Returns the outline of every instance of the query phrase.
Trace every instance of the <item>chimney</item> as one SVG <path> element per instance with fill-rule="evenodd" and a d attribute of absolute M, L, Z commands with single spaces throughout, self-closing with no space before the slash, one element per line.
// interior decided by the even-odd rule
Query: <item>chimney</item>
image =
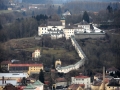
<path fill-rule="evenodd" d="M 103 90 L 105 90 L 105 67 L 103 67 Z"/>
<path fill-rule="evenodd" d="M 2 76 L 2 84 L 4 84 L 4 76 Z"/>

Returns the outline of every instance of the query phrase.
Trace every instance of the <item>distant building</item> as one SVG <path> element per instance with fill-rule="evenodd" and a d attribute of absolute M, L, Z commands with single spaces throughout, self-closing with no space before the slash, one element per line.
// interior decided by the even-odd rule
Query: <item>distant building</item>
<path fill-rule="evenodd" d="M 97 36 L 97 34 L 101 34 L 99 36 L 100 38 L 102 33 L 103 34 L 105 34 L 104 31 L 101 30 L 97 28 L 91 24 L 88 23 L 84 20 L 79 23 L 73 25 L 71 24 L 66 25 L 65 20 L 65 18 L 61 18 L 61 20 L 59 21 L 47 21 L 47 23 L 45 24 L 41 24 L 38 28 L 38 35 L 41 36 L 46 35 L 50 35 L 52 39 L 56 39 L 64 37 L 67 39 L 68 39 L 72 36 L 77 36 L 75 35 L 80 36 L 82 36 L 78 34 L 83 34 L 83 35 L 87 33 L 87 34 L 91 34 L 92 32 L 92 35 L 90 36 Z M 89 35 L 85 35 L 87 36 L 83 38 L 89 38 Z M 94 37 L 96 38 L 98 37 Z"/>
<path fill-rule="evenodd" d="M 38 61 L 41 56 L 40 50 L 38 49 L 36 50 L 32 53 L 32 59 L 36 61 Z"/>
<path fill-rule="evenodd" d="M 118 72 L 120 72 L 120 70 L 116 69 L 118 68 L 112 67 L 107 69 L 106 70 L 106 74 L 114 74 Z"/>
<path fill-rule="evenodd" d="M 32 84 L 30 84 L 23 88 L 23 90 L 44 90 L 44 84 L 38 80 Z"/>
<path fill-rule="evenodd" d="M 85 89 L 88 88 L 92 87 L 91 86 L 91 81 L 90 77 L 81 75 L 73 77 L 71 77 L 71 84 L 84 84 L 85 85 Z"/>
<path fill-rule="evenodd" d="M 8 64 L 12 62 L 9 60 L 4 60 L 6 61 L 2 61 L 1 64 L 1 68 L 6 69 L 7 71 L 8 67 Z"/>
<path fill-rule="evenodd" d="M 55 81 L 55 87 L 59 86 L 66 87 L 67 85 L 67 80 L 64 78 L 56 78 Z"/>
<path fill-rule="evenodd" d="M 80 84 L 71 84 L 68 88 L 67 90 L 84 90 L 81 86 Z"/>
<path fill-rule="evenodd" d="M 62 16 L 67 17 L 65 16 L 70 16 L 71 15 L 70 11 L 67 10 L 67 11 L 62 14 Z"/>
<path fill-rule="evenodd" d="M 29 74 L 29 75 L 35 73 L 39 73 L 42 68 L 43 71 L 43 64 L 9 64 L 8 67 L 9 72 L 25 72 Z"/>
<path fill-rule="evenodd" d="M 61 60 L 59 59 L 60 60 L 56 60 L 55 63 L 55 67 L 60 66 L 61 66 Z"/>
<path fill-rule="evenodd" d="M 0 73 L 0 90 L 3 90 L 3 89 L 5 87 L 5 88 L 8 88 L 8 87 L 6 87 L 7 85 L 9 86 L 9 84 L 15 85 L 14 86 L 18 86 L 19 85 L 19 82 L 24 77 L 26 78 L 30 76 L 27 73 Z M 14 90 L 14 89 L 4 89 L 4 90 Z M 16 89 L 15 90 L 16 90 Z"/>
<path fill-rule="evenodd" d="M 43 24 L 38 27 L 38 35 L 41 36 L 48 34 L 50 35 L 52 39 L 56 39 L 64 37 L 63 29 L 65 26 L 65 21 L 66 20 L 62 19 L 59 21 L 47 21 L 47 24 Z"/>

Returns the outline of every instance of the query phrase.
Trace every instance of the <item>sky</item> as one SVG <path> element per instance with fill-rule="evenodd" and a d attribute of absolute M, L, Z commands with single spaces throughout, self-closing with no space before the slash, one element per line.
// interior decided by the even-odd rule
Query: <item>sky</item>
<path fill-rule="evenodd" d="M 102 2 L 100 1 L 105 2 L 110 2 L 119 1 L 120 3 L 120 0 L 77 0 L 80 1 L 97 1 Z M 56 0 L 54 1 L 59 1 L 66 2 L 67 1 L 68 2 L 72 0 Z M 21 0 L 15 0 L 21 2 L 23 1 Z M 30 0 L 28 0 L 28 1 L 29 1 Z"/>

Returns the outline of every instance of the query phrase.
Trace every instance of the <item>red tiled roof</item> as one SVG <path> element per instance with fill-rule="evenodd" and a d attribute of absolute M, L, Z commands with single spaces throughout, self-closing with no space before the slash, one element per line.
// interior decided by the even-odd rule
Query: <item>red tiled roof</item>
<path fill-rule="evenodd" d="M 85 84 L 79 84 L 83 89 L 85 86 Z"/>
<path fill-rule="evenodd" d="M 117 68 L 113 67 L 109 68 L 105 71 L 119 71 Z"/>
<path fill-rule="evenodd" d="M 56 82 L 66 82 L 66 79 L 64 78 L 58 78 L 57 77 Z"/>
<path fill-rule="evenodd" d="M 79 86 L 79 84 L 73 84 L 69 86 L 68 89 L 74 90 L 78 90 L 77 89 Z"/>
<path fill-rule="evenodd" d="M 20 67 L 25 66 L 38 67 L 42 67 L 44 65 L 42 64 L 9 64 L 10 68 L 11 67 L 17 66 L 15 67 L 19 66 L 18 67 L 22 66 Z"/>
<path fill-rule="evenodd" d="M 84 76 L 80 75 L 81 76 L 75 76 L 75 78 L 90 78 L 88 76 Z"/>
<path fill-rule="evenodd" d="M 8 64 L 12 62 L 9 60 L 7 61 L 2 61 L 1 64 Z"/>

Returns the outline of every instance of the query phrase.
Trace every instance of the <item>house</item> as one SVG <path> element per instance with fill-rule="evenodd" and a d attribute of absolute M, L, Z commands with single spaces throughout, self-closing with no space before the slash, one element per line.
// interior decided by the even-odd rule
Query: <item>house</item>
<path fill-rule="evenodd" d="M 8 64 L 12 62 L 9 60 L 4 60 L 6 61 L 2 61 L 1 64 L 1 68 L 6 69 L 7 71 L 8 67 Z"/>
<path fill-rule="evenodd" d="M 67 10 L 67 11 L 62 14 L 62 16 L 66 17 L 64 16 L 70 16 L 71 15 L 70 11 Z"/>
<path fill-rule="evenodd" d="M 116 69 L 118 68 L 112 67 L 107 69 L 106 70 L 106 74 L 114 74 L 118 72 L 120 72 L 120 70 Z"/>
<path fill-rule="evenodd" d="M 24 90 L 36 90 L 36 87 L 31 84 L 27 85 L 27 86 L 22 89 Z"/>
<path fill-rule="evenodd" d="M 113 80 L 109 80 L 111 81 L 107 84 L 106 89 L 109 90 L 114 90 L 119 89 L 120 86 L 119 81 L 118 83 L 115 79 L 111 79 Z"/>
<path fill-rule="evenodd" d="M 55 84 L 56 88 L 58 86 L 66 87 L 67 85 L 67 80 L 64 78 L 58 77 L 60 78 L 56 78 L 55 80 Z"/>
<path fill-rule="evenodd" d="M 44 84 L 42 83 L 38 80 L 32 84 L 30 84 L 23 88 L 23 90 L 44 90 Z"/>
<path fill-rule="evenodd" d="M 94 76 L 94 80 L 102 79 L 103 75 L 104 74 L 98 73 L 97 72 Z"/>
<path fill-rule="evenodd" d="M 68 88 L 67 90 L 84 90 L 81 86 L 80 84 L 71 84 Z"/>
<path fill-rule="evenodd" d="M 59 59 L 55 61 L 55 67 L 60 66 L 61 66 L 61 62 L 62 63 L 60 59 Z"/>
<path fill-rule="evenodd" d="M 38 80 L 37 81 L 32 84 L 32 85 L 36 87 L 36 90 L 44 90 L 44 84 Z"/>
<path fill-rule="evenodd" d="M 28 77 L 28 74 L 27 73 L 0 73 L 0 90 L 3 90 L 4 86 L 5 88 L 8 88 L 9 84 L 12 84 L 13 86 L 18 86 L 19 84 L 19 80 L 22 79 L 24 76 L 26 78 Z M 5 89 L 5 90 L 10 90 L 10 89 Z M 10 86 L 12 86 L 10 85 Z M 7 87 L 6 86 L 7 86 Z M 12 89 L 11 90 L 12 90 Z"/>
<path fill-rule="evenodd" d="M 84 84 L 85 86 L 85 88 L 90 88 L 91 86 L 91 81 L 90 77 L 81 75 L 78 76 L 72 77 L 71 78 L 71 84 Z"/>
<path fill-rule="evenodd" d="M 42 68 L 43 71 L 43 64 L 8 64 L 8 68 L 9 72 L 25 72 L 29 74 L 29 75 L 35 73 L 39 73 Z"/>
<path fill-rule="evenodd" d="M 65 21 L 63 17 L 60 21 L 49 21 L 51 20 L 47 21 L 47 24 L 41 24 L 38 28 L 38 35 L 41 36 L 48 34 L 50 35 L 52 39 L 56 39 L 64 37 L 63 29 L 65 26 Z"/>
<path fill-rule="evenodd" d="M 17 89 L 14 85 L 10 84 L 9 84 L 5 85 L 5 87 L 1 90 L 17 90 Z"/>
<path fill-rule="evenodd" d="M 36 61 L 39 60 L 39 59 L 41 56 L 40 50 L 38 49 L 36 49 L 32 54 L 32 59 Z"/>
<path fill-rule="evenodd" d="M 26 73 L 0 73 L 0 80 L 4 79 L 2 78 L 7 79 L 12 79 L 13 81 L 13 79 L 17 80 L 21 78 L 26 77 L 26 79 L 29 75 Z"/>

